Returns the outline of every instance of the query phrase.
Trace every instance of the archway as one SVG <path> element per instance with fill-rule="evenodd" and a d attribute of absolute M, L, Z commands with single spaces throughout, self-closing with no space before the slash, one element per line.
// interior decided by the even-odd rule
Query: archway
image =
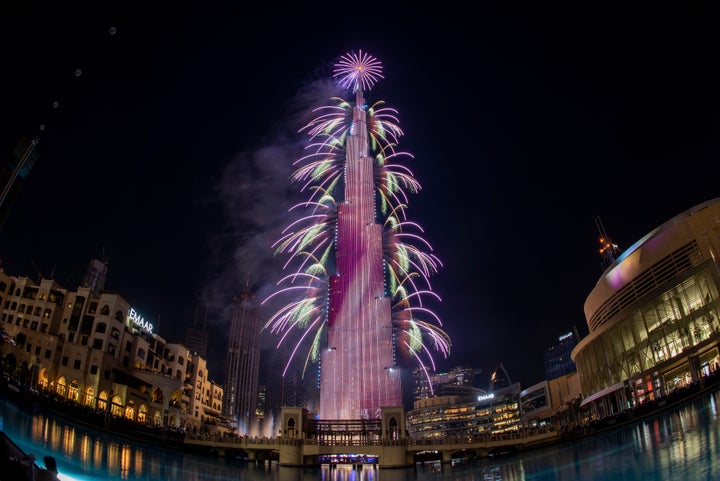
<path fill-rule="evenodd" d="M 89 386 L 85 388 L 83 395 L 83 399 L 81 400 L 82 404 L 83 404 L 90 407 L 94 407 L 95 405 L 95 401 L 94 388 L 91 386 Z"/>

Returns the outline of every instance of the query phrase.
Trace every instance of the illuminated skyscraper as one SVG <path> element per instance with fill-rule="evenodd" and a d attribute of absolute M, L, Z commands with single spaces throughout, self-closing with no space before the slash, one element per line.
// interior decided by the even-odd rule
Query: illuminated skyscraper
<path fill-rule="evenodd" d="M 288 330 L 297 329 L 302 332 L 293 353 L 304 343 L 311 344 L 304 366 L 311 360 L 320 362 L 320 392 L 319 417 L 325 419 L 380 418 L 382 407 L 403 405 L 399 356 L 403 355 L 420 364 L 424 372 L 435 370 L 431 347 L 447 356 L 450 342 L 437 317 L 426 305 L 425 297 L 440 299 L 431 289 L 429 279 L 441 265 L 430 245 L 417 232 L 423 233 L 418 224 L 408 221 L 405 212 L 409 192 L 415 193 L 421 188 L 409 169 L 399 162 L 410 154 L 396 150 L 398 138 L 403 134 L 397 123 L 397 111 L 384 106 L 382 101 L 367 106 L 363 93 L 383 77 L 380 61 L 362 52 L 343 55 L 336 64 L 334 74 L 340 86 L 354 92 L 354 103 L 338 97 L 332 99 L 336 104 L 315 109 L 319 115 L 302 129 L 310 136 L 309 153 L 297 161 L 293 179 L 311 194 L 309 200 L 292 208 L 307 213 L 286 228 L 276 246 L 278 252 L 289 253 L 299 264 L 298 270 L 281 281 L 296 284 L 273 294 L 302 291 L 302 296 L 281 309 L 267 322 L 266 327 L 288 339 Z"/>
<path fill-rule="evenodd" d="M 248 292 L 244 292 L 241 296 L 233 298 L 233 310 L 230 328 L 228 335 L 228 349 L 226 363 L 223 414 L 228 417 L 236 419 L 241 429 L 247 429 L 250 424 L 255 422 L 255 413 L 257 404 L 260 354 L 261 308 L 255 297 Z"/>

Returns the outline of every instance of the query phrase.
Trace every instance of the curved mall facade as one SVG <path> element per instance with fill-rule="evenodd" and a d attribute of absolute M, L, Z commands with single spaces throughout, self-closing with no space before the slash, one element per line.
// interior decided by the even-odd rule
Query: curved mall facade
<path fill-rule="evenodd" d="M 678 215 L 649 233 L 620 255 L 605 271 L 587 298 L 584 307 L 589 333 L 573 350 L 572 358 L 576 365 L 584 400 L 582 404 L 589 407 L 596 418 L 612 415 L 698 382 L 717 369 L 720 337 L 718 289 L 720 278 L 718 270 L 718 254 L 720 250 L 720 197 L 698 205 Z"/>

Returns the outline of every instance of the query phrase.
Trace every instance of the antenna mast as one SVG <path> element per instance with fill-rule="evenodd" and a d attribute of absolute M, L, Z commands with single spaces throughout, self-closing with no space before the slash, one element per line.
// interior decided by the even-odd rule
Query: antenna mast
<path fill-rule="evenodd" d="M 621 252 L 619 246 L 612 241 L 606 232 L 603 224 L 599 216 L 596 216 L 595 221 L 599 234 L 598 240 L 600 244 L 599 253 L 601 257 L 601 266 L 603 270 L 610 266 L 617 258 Z"/>

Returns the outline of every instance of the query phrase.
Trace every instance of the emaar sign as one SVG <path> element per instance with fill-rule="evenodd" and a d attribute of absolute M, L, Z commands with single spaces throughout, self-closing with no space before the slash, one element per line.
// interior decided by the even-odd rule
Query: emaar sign
<path fill-rule="evenodd" d="M 149 322 L 144 320 L 144 318 L 132 308 L 130 308 L 127 318 L 136 326 L 146 331 L 151 334 L 154 326 Z"/>

